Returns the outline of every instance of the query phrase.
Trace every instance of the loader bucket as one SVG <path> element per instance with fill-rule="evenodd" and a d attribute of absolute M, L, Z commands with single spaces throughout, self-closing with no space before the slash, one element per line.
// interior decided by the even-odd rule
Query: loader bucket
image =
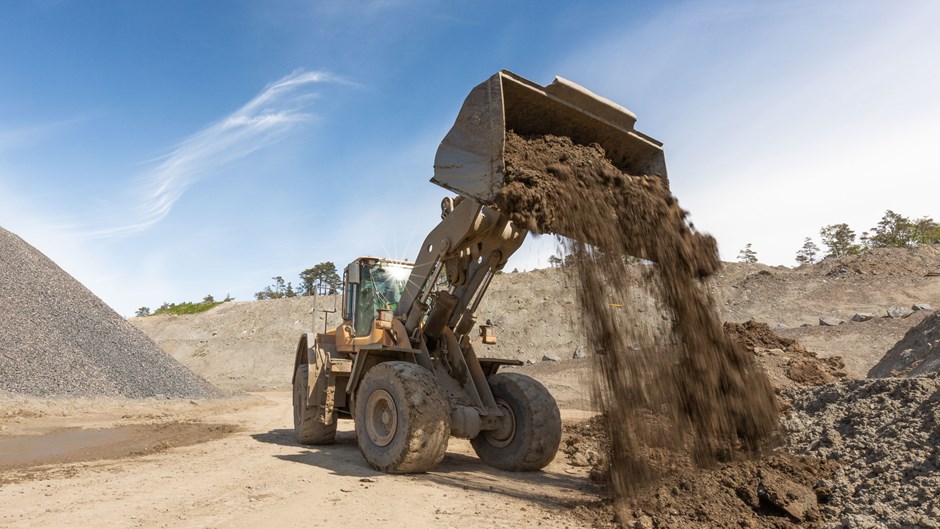
<path fill-rule="evenodd" d="M 598 143 L 616 167 L 629 174 L 658 175 L 668 183 L 664 156 L 660 142 L 635 130 L 636 116 L 629 110 L 595 94 L 572 82 L 557 76 L 551 85 L 543 87 L 506 70 L 502 70 L 474 88 L 467 97 L 452 128 L 444 138 L 436 153 L 432 182 L 464 196 L 473 198 L 484 204 L 492 205 L 504 180 L 504 147 L 506 131 L 511 130 L 522 136 L 550 134 L 569 137 L 576 143 L 586 145 Z"/>

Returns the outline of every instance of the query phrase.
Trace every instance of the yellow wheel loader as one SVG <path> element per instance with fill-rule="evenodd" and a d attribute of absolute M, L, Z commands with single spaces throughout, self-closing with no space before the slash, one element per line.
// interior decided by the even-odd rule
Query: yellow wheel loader
<path fill-rule="evenodd" d="M 521 365 L 521 361 L 477 357 L 479 348 L 496 340 L 490 325 L 476 325 L 476 311 L 494 275 L 501 270 L 526 237 L 527 231 L 511 222 L 493 203 L 504 179 L 504 140 L 507 129 L 522 135 L 551 134 L 570 137 L 579 144 L 600 143 L 615 166 L 634 174 L 657 174 L 666 179 L 665 163 L 660 143 L 634 130 L 635 116 L 627 110 L 560 77 L 544 88 L 504 69 L 473 89 L 436 153 L 433 182 L 459 195 L 442 201 L 442 220 L 427 236 L 414 263 L 366 256 L 349 263 L 344 272 L 342 323 L 334 329 L 302 336 L 297 347 L 293 381 L 294 424 L 297 441 L 311 445 L 333 442 L 338 418 L 353 418 L 360 452 L 371 467 L 388 473 L 417 473 L 431 470 L 443 459 L 449 436 L 468 438 L 483 463 L 508 471 L 540 470 L 554 458 L 561 440 L 561 420 L 556 402 L 543 385 L 526 375 L 497 372 L 502 365 Z"/>

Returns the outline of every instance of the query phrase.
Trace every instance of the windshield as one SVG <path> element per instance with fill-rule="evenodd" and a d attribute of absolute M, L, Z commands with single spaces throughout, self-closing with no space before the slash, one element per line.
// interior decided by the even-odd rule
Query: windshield
<path fill-rule="evenodd" d="M 374 264 L 361 263 L 359 297 L 356 308 L 355 331 L 357 336 L 363 336 L 369 334 L 378 309 L 385 308 L 395 311 L 400 300 L 411 271 L 411 266 L 378 261 Z"/>

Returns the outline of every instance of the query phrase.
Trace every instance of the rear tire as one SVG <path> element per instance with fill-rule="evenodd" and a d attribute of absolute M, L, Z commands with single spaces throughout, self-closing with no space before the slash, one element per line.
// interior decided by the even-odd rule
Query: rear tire
<path fill-rule="evenodd" d="M 450 404 L 436 377 L 428 370 L 416 364 L 391 360 L 372 367 L 361 380 L 355 401 L 355 424 L 358 445 L 363 456 L 370 466 L 380 471 L 390 473 L 419 473 L 431 470 L 444 458 L 450 433 Z"/>
<path fill-rule="evenodd" d="M 500 469 L 511 471 L 532 471 L 542 469 L 552 461 L 557 453 L 561 438 L 561 420 L 557 404 L 552 396 L 543 385 L 530 377 L 515 373 L 499 373 L 489 377 L 488 382 L 498 405 L 510 417 L 503 429 L 483 431 L 470 442 L 483 463 Z"/>
<path fill-rule="evenodd" d="M 309 365 L 305 363 L 297 367 L 293 387 L 293 394 L 294 428 L 297 441 L 303 444 L 330 444 L 334 442 L 337 425 L 337 419 L 335 411 L 333 411 L 330 424 L 324 424 L 322 408 L 323 403 L 319 402 L 311 406 L 307 404 L 311 389 L 308 382 Z M 322 372 L 319 376 L 323 376 Z"/>

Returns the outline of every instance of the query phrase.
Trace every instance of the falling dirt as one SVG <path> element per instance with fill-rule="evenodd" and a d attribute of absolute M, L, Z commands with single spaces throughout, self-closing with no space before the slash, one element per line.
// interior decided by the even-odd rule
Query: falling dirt
<path fill-rule="evenodd" d="M 700 468 L 758 453 L 775 434 L 778 423 L 772 387 L 750 353 L 724 333 L 712 301 L 701 281 L 721 266 L 714 238 L 696 232 L 660 177 L 626 175 L 609 162 L 600 146 L 575 145 L 568 138 L 551 136 L 524 138 L 509 132 L 506 139 L 506 180 L 496 204 L 514 220 L 535 232 L 560 234 L 582 287 L 579 295 L 589 347 L 599 356 L 596 398 L 609 415 L 611 428 L 610 478 L 615 496 L 625 501 L 651 489 L 667 474 L 661 463 L 665 460 L 686 460 Z M 636 317 L 639 297 L 653 294 L 664 314 L 660 325 L 642 325 L 643 318 Z M 631 286 L 628 269 L 637 256 L 656 264 L 646 267 L 646 293 Z"/>

